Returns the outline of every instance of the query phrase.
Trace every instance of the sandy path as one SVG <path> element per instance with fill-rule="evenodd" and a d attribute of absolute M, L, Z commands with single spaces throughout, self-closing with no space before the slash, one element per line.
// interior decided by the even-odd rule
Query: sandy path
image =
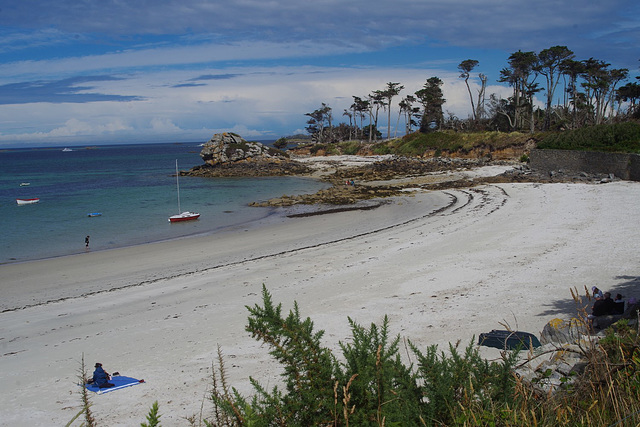
<path fill-rule="evenodd" d="M 60 425 L 65 423 L 78 411 L 79 401 L 74 380 L 82 353 L 88 365 L 100 360 L 108 370 L 146 379 L 146 384 L 93 398 L 93 409 L 102 425 L 138 425 L 155 399 L 159 401 L 163 425 L 186 425 L 185 417 L 199 413 L 208 385 L 211 364 L 219 343 L 227 357 L 227 365 L 233 385 L 248 394 L 248 374 L 273 386 L 279 371 L 267 358 L 267 349 L 252 341 L 244 329 L 247 314 L 244 306 L 259 302 L 262 282 L 288 311 L 297 300 L 303 315 L 312 317 L 317 328 L 326 330 L 325 342 L 332 347 L 349 336 L 347 315 L 364 325 L 380 321 L 385 313 L 390 316 L 392 330 L 422 346 L 460 340 L 466 344 L 475 334 L 496 328 L 505 320 L 518 329 L 538 333 L 550 318 L 574 312 L 568 288 L 597 285 L 603 289 L 638 296 L 638 271 L 640 183 L 619 182 L 605 185 L 559 184 L 505 184 L 434 193 L 436 199 L 431 203 L 420 195 L 369 212 L 356 211 L 285 221 L 272 226 L 201 241 L 191 239 L 97 254 L 89 267 L 72 257 L 45 261 L 0 267 L 4 307 L 20 307 L 28 300 L 41 305 L 0 313 L 0 424 Z M 87 297 L 82 278 L 91 276 L 96 283 Z M 30 292 L 43 284 L 48 290 L 44 294 Z M 115 285 L 124 289 L 104 292 Z M 435 214 L 436 206 L 447 206 Z M 205 402 L 205 415 L 211 407 Z"/>

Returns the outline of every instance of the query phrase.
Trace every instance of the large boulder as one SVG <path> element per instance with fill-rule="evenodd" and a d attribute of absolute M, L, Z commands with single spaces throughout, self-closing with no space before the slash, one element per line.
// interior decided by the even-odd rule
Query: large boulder
<path fill-rule="evenodd" d="M 543 344 L 554 343 L 575 343 L 580 341 L 583 335 L 588 334 L 587 329 L 586 322 L 576 318 L 566 319 L 555 318 L 548 322 L 543 329 L 540 340 Z"/>
<path fill-rule="evenodd" d="M 298 175 L 309 174 L 311 171 L 308 166 L 290 159 L 286 153 L 258 142 L 248 142 L 237 134 L 224 132 L 226 133 L 215 134 L 208 142 L 204 144 L 200 154 L 205 164 L 193 167 L 187 174 L 192 176 L 213 177 L 248 177 Z"/>
<path fill-rule="evenodd" d="M 285 153 L 257 142 L 249 142 L 245 140 L 237 134 L 224 132 L 226 133 L 215 134 L 202 148 L 200 155 L 203 160 L 207 165 L 214 166 L 225 164 L 252 161 L 256 162 L 267 161 L 283 161 L 289 159 Z"/>

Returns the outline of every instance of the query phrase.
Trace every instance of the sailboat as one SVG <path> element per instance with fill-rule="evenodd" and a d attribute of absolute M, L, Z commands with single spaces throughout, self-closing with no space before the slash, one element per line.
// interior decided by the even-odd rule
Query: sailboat
<path fill-rule="evenodd" d="M 200 214 L 198 213 L 191 212 L 189 211 L 181 212 L 180 201 L 179 181 L 178 162 L 176 158 L 176 180 L 177 190 L 178 210 L 178 214 L 169 217 L 169 222 L 173 223 L 176 222 L 180 222 L 199 219 Z"/>

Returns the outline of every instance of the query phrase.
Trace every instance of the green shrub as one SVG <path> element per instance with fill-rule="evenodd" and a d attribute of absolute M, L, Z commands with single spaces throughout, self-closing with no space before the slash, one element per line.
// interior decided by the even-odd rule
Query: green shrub
<path fill-rule="evenodd" d="M 326 147 L 326 154 L 329 155 L 338 155 L 342 154 L 339 147 L 335 144 L 327 144 Z"/>
<path fill-rule="evenodd" d="M 314 155 L 319 151 L 322 149 L 325 149 L 326 151 L 327 145 L 318 143 L 316 144 L 311 145 L 310 149 L 310 153 Z"/>
<path fill-rule="evenodd" d="M 422 388 L 427 402 L 425 406 L 426 416 L 438 424 L 460 424 L 462 420 L 468 424 L 472 418 L 470 413 L 485 412 L 485 417 L 498 409 L 507 408 L 514 403 L 515 378 L 511 372 L 517 360 L 518 352 L 507 353 L 500 363 L 488 362 L 480 356 L 477 348 L 471 341 L 462 354 L 458 352 L 457 346 L 451 345 L 449 349 L 450 355 L 438 351 L 436 346 L 430 346 L 424 354 L 411 343 L 411 349 L 418 358 L 418 373 L 424 384 Z"/>
<path fill-rule="evenodd" d="M 384 144 L 377 144 L 373 146 L 372 150 L 373 154 L 378 155 L 382 155 L 393 154 L 392 150 L 388 145 Z"/>
<path fill-rule="evenodd" d="M 436 158 L 443 152 L 455 152 L 459 151 L 467 153 L 476 148 L 488 148 L 492 150 L 500 149 L 512 146 L 519 146 L 532 139 L 537 140 L 541 136 L 514 132 L 510 133 L 496 132 L 477 132 L 469 133 L 446 131 L 440 131 L 438 132 L 422 133 L 418 132 L 407 135 L 403 138 L 390 141 L 386 143 L 389 150 L 396 154 L 411 156 L 419 156 L 428 151 L 436 151 Z"/>
<path fill-rule="evenodd" d="M 617 124 L 606 124 L 582 128 L 574 130 L 548 134 L 538 143 L 538 148 L 544 149 L 579 150 L 586 151 L 621 152 L 636 153 L 640 153 L 640 124 L 633 122 L 626 122 Z"/>
<path fill-rule="evenodd" d="M 281 150 L 285 149 L 286 148 L 288 144 L 288 140 L 286 138 L 282 137 L 280 138 L 274 142 L 273 146 L 278 149 Z"/>
<path fill-rule="evenodd" d="M 160 423 L 159 418 L 160 418 L 158 402 L 156 400 L 152 405 L 152 406 L 146 418 L 147 418 L 148 423 L 141 423 L 141 427 L 159 427 Z"/>
<path fill-rule="evenodd" d="M 359 141 L 347 141 L 339 144 L 340 146 L 341 152 L 346 155 L 356 155 L 359 151 L 361 147 L 361 145 Z"/>
<path fill-rule="evenodd" d="M 389 338 L 389 319 L 385 317 L 381 326 L 372 324 L 367 329 L 349 319 L 352 335 L 351 343 L 339 343 L 344 361 L 339 362 L 328 348 L 321 346 L 322 330 L 316 332 L 310 319 L 301 318 L 297 302 L 286 318 L 282 315 L 282 305 L 274 305 L 271 296 L 263 285 L 262 304 L 247 308 L 250 314 L 247 329 L 253 337 L 269 346 L 270 354 L 283 365 L 284 391 L 275 386 L 270 392 L 250 378 L 256 394 L 250 401 L 226 385 L 223 362 L 221 355 L 212 393 L 216 425 L 288 426 L 327 425 L 445 425 L 474 417 L 479 409 L 488 413 L 482 419 L 494 418 L 495 408 L 501 409 L 513 402 L 514 378 L 511 372 L 517 356 L 515 351 L 499 363 L 483 361 L 471 342 L 462 356 L 452 345 L 450 357 L 444 353 L 438 354 L 434 345 L 423 355 L 417 347 L 409 343 L 414 355 L 418 357 L 418 369 L 405 365 L 401 359 L 399 349 L 400 337 Z"/>
<path fill-rule="evenodd" d="M 390 339 L 388 332 L 388 319 L 385 315 L 381 328 L 373 324 L 367 329 L 357 324 L 349 318 L 353 338 L 351 344 L 340 343 L 345 362 L 337 365 L 337 380 L 340 385 L 350 381 L 349 406 L 356 409 L 348 418 L 350 423 L 357 425 L 381 425 L 384 419 L 387 425 L 420 425 L 422 409 L 422 394 L 415 375 L 400 359 L 399 346 L 400 336 Z"/>

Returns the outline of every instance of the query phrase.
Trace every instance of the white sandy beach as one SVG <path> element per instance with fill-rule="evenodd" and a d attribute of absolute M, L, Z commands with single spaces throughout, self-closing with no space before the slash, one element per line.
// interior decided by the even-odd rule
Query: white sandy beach
<path fill-rule="evenodd" d="M 297 300 L 303 316 L 310 316 L 318 329 L 326 330 L 324 341 L 330 348 L 349 338 L 348 315 L 361 324 L 380 323 L 386 313 L 390 318 L 392 330 L 423 348 L 433 343 L 443 347 L 460 339 L 464 345 L 480 333 L 502 328 L 505 321 L 513 328 L 538 334 L 548 320 L 575 313 L 569 289 L 594 286 L 640 298 L 640 212 L 640 183 L 623 181 L 606 184 L 502 184 L 408 195 L 376 209 L 278 220 L 261 227 L 233 230 L 223 234 L 32 262 L 0 266 L 0 401 L 0 425 L 64 425 L 81 409 L 77 379 L 82 354 L 91 374 L 94 362 L 102 362 L 107 371 L 145 379 L 146 384 L 92 397 L 92 409 L 100 426 L 128 426 L 140 424 L 154 401 L 159 401 L 162 426 L 188 426 L 185 417 L 211 414 L 211 404 L 205 400 L 218 344 L 225 355 L 231 383 L 245 394 L 250 394 L 249 375 L 272 387 L 277 381 L 279 369 L 269 358 L 267 348 L 252 340 L 244 329 L 247 317 L 246 305 L 258 304 L 263 283 L 287 312 Z"/>

